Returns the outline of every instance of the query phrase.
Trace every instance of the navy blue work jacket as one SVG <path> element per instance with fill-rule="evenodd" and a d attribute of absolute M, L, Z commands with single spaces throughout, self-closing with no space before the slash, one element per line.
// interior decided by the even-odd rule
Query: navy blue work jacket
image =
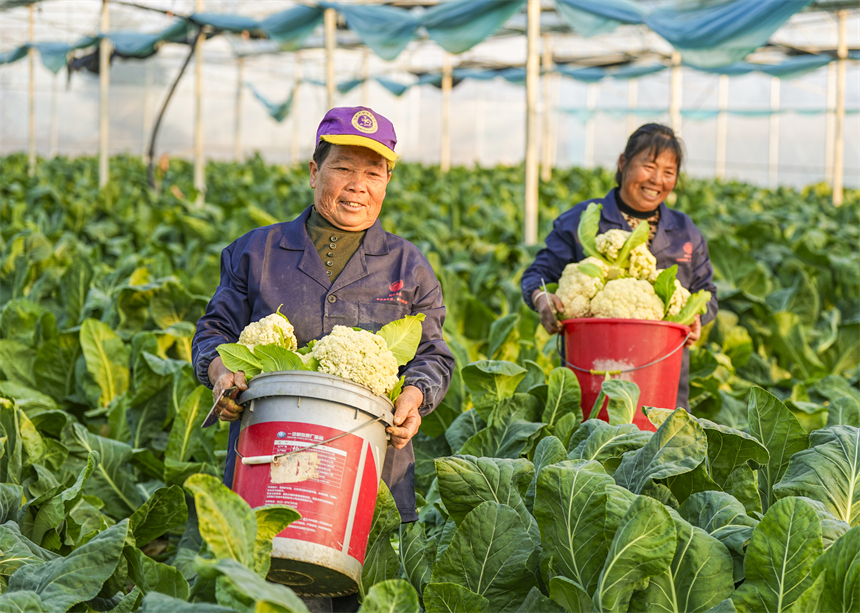
<path fill-rule="evenodd" d="M 713 270 L 710 260 L 706 241 L 700 231 L 686 214 L 670 209 L 663 203 L 659 204 L 660 218 L 656 234 L 649 248 L 650 252 L 655 256 L 658 270 L 678 265 L 677 278 L 683 286 L 693 293 L 703 289 L 711 292 L 711 299 L 702 318 L 703 325 L 715 318 L 718 308 L 716 287 L 713 282 Z M 557 282 L 567 264 L 580 261 L 587 257 L 579 240 L 577 232 L 581 216 L 592 201 L 603 205 L 598 233 L 602 234 L 611 229 L 632 230 L 616 204 L 614 188 L 604 198 L 592 199 L 579 203 L 558 217 L 554 222 L 552 230 L 546 239 L 546 247 L 538 252 L 535 261 L 524 273 L 521 280 L 523 298 L 527 305 L 535 309 L 531 297 L 535 290 L 540 287 L 542 277 L 547 284 Z M 685 348 L 678 394 L 677 406 L 689 409 L 689 352 Z"/>
<path fill-rule="evenodd" d="M 193 343 L 193 359 L 198 380 L 211 388 L 208 373 L 209 364 L 217 355 L 218 344 L 236 342 L 245 326 L 275 312 L 279 306 L 294 327 L 299 347 L 330 333 L 335 325 L 358 327 L 376 332 L 384 325 L 407 315 L 425 314 L 422 336 L 416 357 L 400 370 L 406 384 L 418 387 L 425 396 L 419 412 L 423 417 L 435 408 L 446 395 L 455 362 L 441 334 L 445 313 L 441 288 L 429 263 L 416 246 L 402 238 L 384 231 L 378 219 L 367 231 L 361 244 L 333 284 L 305 227 L 311 211 L 310 206 L 295 220 L 256 229 L 239 238 L 222 251 L 220 284 L 199 321 Z M 402 450 L 389 447 L 383 469 L 383 479 L 392 491 L 403 521 L 416 521 L 413 450 L 411 441 Z M 225 483 L 231 485 L 235 461 L 234 444 L 241 428 L 237 421 L 231 424 Z"/>

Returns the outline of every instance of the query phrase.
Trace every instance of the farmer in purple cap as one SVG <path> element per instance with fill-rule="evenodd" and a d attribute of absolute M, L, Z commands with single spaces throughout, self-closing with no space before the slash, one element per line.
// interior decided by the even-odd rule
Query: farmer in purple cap
<path fill-rule="evenodd" d="M 422 419 L 439 404 L 446 394 L 455 362 L 443 339 L 442 328 L 445 312 L 441 289 L 430 264 L 415 245 L 383 229 L 378 219 L 396 158 L 394 127 L 388 119 L 366 107 L 332 108 L 319 125 L 313 158 L 309 165 L 313 202 L 295 219 L 250 231 L 222 251 L 220 283 L 197 327 L 193 343 L 193 361 L 198 379 L 218 395 L 235 384 L 239 390 L 247 389 L 244 374 L 228 371 L 215 349 L 220 343 L 235 343 L 245 326 L 279 310 L 288 316 L 300 347 L 331 332 L 335 324 L 374 331 L 407 315 L 425 314 L 422 336 L 416 357 L 399 371 L 405 378 L 403 391 L 395 403 L 394 425 L 388 429 L 393 449 L 386 454 L 382 477 L 394 496 L 403 522 L 417 520 L 414 486 L 414 458 L 411 439 L 417 432 Z M 221 419 L 231 422 L 224 484 L 232 486 L 241 407 L 229 398 L 220 400 Z"/>

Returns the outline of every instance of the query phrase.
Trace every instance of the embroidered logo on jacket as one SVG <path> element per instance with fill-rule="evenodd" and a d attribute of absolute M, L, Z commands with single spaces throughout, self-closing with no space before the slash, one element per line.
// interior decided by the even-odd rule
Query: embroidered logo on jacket
<path fill-rule="evenodd" d="M 688 263 L 692 261 L 693 247 L 692 242 L 686 242 L 683 246 L 684 255 L 675 260 L 679 263 Z"/>
<path fill-rule="evenodd" d="M 380 302 L 398 302 L 404 305 L 408 305 L 408 301 L 402 297 L 402 290 L 404 286 L 404 281 L 401 279 L 390 283 L 388 287 L 389 292 L 387 296 L 375 298 L 375 301 Z"/>

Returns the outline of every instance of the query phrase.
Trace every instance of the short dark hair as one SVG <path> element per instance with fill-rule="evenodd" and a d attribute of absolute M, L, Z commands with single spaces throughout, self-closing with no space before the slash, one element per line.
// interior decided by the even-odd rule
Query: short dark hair
<path fill-rule="evenodd" d="M 317 144 L 312 157 L 318 168 L 322 166 L 325 160 L 328 156 L 332 147 L 332 143 L 321 139 Z"/>
<path fill-rule="evenodd" d="M 623 154 L 625 162 L 625 168 L 630 161 L 644 151 L 650 152 L 651 160 L 655 159 L 665 151 L 669 151 L 673 153 L 676 159 L 678 173 L 680 173 L 684 155 L 683 144 L 670 127 L 655 123 L 641 125 L 629 138 Z M 618 168 L 615 178 L 617 185 L 621 187 L 622 179 L 622 172 Z"/>

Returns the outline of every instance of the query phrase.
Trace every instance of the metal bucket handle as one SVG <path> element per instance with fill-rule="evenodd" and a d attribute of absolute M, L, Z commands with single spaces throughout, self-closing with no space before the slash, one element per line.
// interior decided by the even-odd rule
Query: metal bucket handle
<path fill-rule="evenodd" d="M 667 354 L 653 361 L 641 366 L 625 369 L 606 371 L 590 369 L 585 369 L 566 362 L 563 352 L 564 351 L 563 336 L 562 339 L 562 343 L 557 343 L 557 345 L 563 364 L 575 370 L 593 375 L 604 375 L 608 376 L 631 372 L 650 367 L 670 357 L 683 348 L 690 337 L 692 333 L 688 332 L 680 345 Z"/>

